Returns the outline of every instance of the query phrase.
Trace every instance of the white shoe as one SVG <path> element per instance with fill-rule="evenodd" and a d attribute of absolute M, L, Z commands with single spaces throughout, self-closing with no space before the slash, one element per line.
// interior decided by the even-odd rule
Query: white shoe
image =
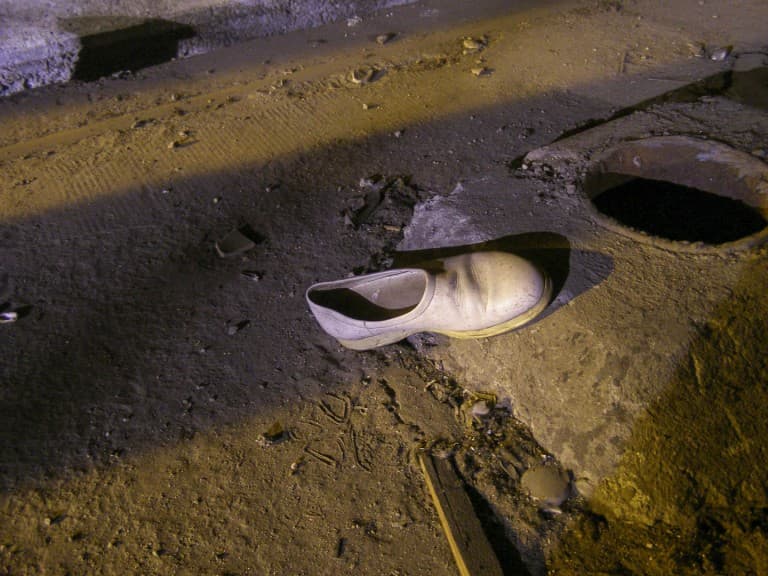
<path fill-rule="evenodd" d="M 482 338 L 502 333 L 527 323 L 542 312 L 549 305 L 552 289 L 551 280 L 530 262 L 516 255 L 500 252 L 477 252 L 437 260 L 424 268 L 409 268 L 397 269 L 312 285 L 306 292 L 306 299 L 312 312 L 323 329 L 347 348 L 365 350 L 396 342 L 418 332 L 434 332 L 457 338 Z"/>

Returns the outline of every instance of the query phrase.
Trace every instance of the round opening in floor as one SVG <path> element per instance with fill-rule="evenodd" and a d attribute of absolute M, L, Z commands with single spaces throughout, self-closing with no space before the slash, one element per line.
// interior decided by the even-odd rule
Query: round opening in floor
<path fill-rule="evenodd" d="M 622 143 L 609 149 L 592 164 L 584 183 L 584 189 L 604 224 L 623 233 L 639 239 L 668 243 L 670 247 L 681 249 L 686 246 L 749 246 L 765 242 L 768 238 L 768 166 L 757 158 L 717 142 L 679 136 L 667 136 Z"/>
<path fill-rule="evenodd" d="M 633 229 L 673 241 L 702 242 L 708 244 L 721 244 L 735 241 L 758 232 L 768 225 L 768 221 L 756 210 L 741 201 L 671 182 L 640 178 L 632 178 L 624 183 L 604 191 L 593 199 L 594 204 L 600 212 Z"/>

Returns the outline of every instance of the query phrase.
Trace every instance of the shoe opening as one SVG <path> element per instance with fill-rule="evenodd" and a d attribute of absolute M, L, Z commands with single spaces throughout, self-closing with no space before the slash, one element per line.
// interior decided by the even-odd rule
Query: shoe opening
<path fill-rule="evenodd" d="M 346 286 L 323 288 L 321 287 L 311 291 L 307 296 L 315 304 L 335 311 L 357 321 L 383 321 L 403 316 L 416 308 L 421 301 L 426 287 L 426 273 L 416 270 L 405 270 L 394 274 L 377 278 L 366 279 L 362 276 L 359 280 L 351 279 Z"/>

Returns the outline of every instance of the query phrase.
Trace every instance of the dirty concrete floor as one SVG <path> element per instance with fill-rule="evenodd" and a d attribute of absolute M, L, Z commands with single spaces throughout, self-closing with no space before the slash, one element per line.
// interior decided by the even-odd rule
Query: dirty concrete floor
<path fill-rule="evenodd" d="M 14 95 L 0 102 L 0 188 L 2 192 L 1 303 L 20 318 L 1 327 L 0 567 L 7 574 L 147 573 L 256 574 L 456 574 L 456 569 L 413 455 L 425 445 L 452 454 L 507 573 L 760 573 L 766 570 L 765 430 L 760 415 L 765 402 L 765 250 L 758 247 L 736 256 L 735 284 L 701 302 L 720 304 L 702 311 L 696 338 L 676 324 L 652 327 L 667 341 L 690 338 L 670 360 L 671 382 L 625 440 L 624 458 L 587 499 L 576 494 L 558 510 L 543 510 L 520 489 L 520 476 L 529 466 L 559 461 L 524 423 L 527 408 L 503 403 L 488 413 L 471 410 L 486 382 L 469 381 L 455 361 L 481 345 L 497 356 L 552 324 L 563 326 L 549 363 L 569 364 L 569 346 L 581 350 L 566 314 L 555 310 L 539 323 L 486 343 L 460 344 L 422 338 L 363 354 L 342 349 L 318 328 L 305 306 L 303 292 L 311 283 L 391 266 L 407 232 L 419 236 L 411 215 L 437 197 L 449 198 L 459 182 L 511 182 L 520 156 L 563 135 L 680 87 L 728 70 L 736 56 L 719 62 L 697 55 L 698 47 L 733 45 L 734 54 L 765 53 L 765 4 L 745 1 L 734 7 L 698 2 L 529 2 L 510 7 L 481 1 L 469 11 L 433 1 L 399 9 L 353 28 L 343 24 L 254 42 L 130 75 Z M 509 218 L 507 235 L 556 229 L 563 215 L 523 226 L 512 206 L 487 205 L 476 191 L 471 209 L 483 233 L 483 216 Z M 227 260 L 216 255 L 215 240 L 247 224 L 258 240 L 254 249 Z M 365 222 L 357 222 L 371 180 L 387 182 L 384 204 Z M 631 275 L 615 251 L 606 249 L 627 285 L 610 288 L 618 294 L 641 290 L 652 274 Z M 603 297 L 569 304 L 583 315 L 613 302 Z M 522 362 L 518 376 L 537 383 L 536 365 Z M 466 36 L 483 40 L 482 51 L 465 50 Z M 384 45 L 374 39 L 386 31 L 398 34 Z M 758 127 L 766 111 L 755 108 Z"/>

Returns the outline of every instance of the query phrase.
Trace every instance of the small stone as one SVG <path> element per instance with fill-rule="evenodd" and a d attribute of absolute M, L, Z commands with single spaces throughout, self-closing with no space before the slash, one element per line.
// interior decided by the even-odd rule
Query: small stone
<path fill-rule="evenodd" d="M 240 273 L 243 277 L 254 282 L 259 282 L 263 278 L 263 274 L 257 271 L 251 270 L 245 270 Z"/>
<path fill-rule="evenodd" d="M 247 320 L 242 320 L 236 323 L 231 323 L 233 322 L 228 323 L 227 329 L 227 333 L 231 336 L 236 334 L 240 331 L 247 327 L 250 323 L 250 321 L 246 319 Z"/>
<path fill-rule="evenodd" d="M 374 69 L 371 67 L 363 67 L 351 71 L 349 77 L 351 81 L 355 84 L 361 85 L 366 84 L 372 81 L 374 74 Z"/>
<path fill-rule="evenodd" d="M 468 37 L 463 40 L 462 44 L 464 49 L 464 54 L 471 53 L 480 51 L 485 48 L 485 42 L 482 40 Z"/>
<path fill-rule="evenodd" d="M 393 39 L 396 35 L 395 33 L 390 32 L 388 33 L 381 34 L 376 37 L 376 42 L 381 45 L 383 45 L 387 43 Z"/>
<path fill-rule="evenodd" d="M 0 314 L 0 324 L 12 323 L 18 320 L 18 313 L 14 311 L 6 311 L 1 313 Z"/>
<path fill-rule="evenodd" d="M 701 42 L 688 42 L 686 45 L 691 53 L 694 57 L 701 58 L 705 56 L 706 52 L 705 45 Z"/>
<path fill-rule="evenodd" d="M 715 61 L 723 61 L 727 59 L 731 52 L 733 48 L 732 46 L 724 46 L 726 47 L 721 47 L 714 50 L 710 55 L 710 60 Z"/>
<path fill-rule="evenodd" d="M 175 140 L 170 142 L 169 143 L 167 146 L 168 149 L 174 149 L 179 147 L 181 143 Z"/>
<path fill-rule="evenodd" d="M 263 437 L 268 441 L 273 443 L 278 441 L 282 439 L 285 433 L 284 428 L 280 421 L 276 421 L 263 433 Z"/>
<path fill-rule="evenodd" d="M 491 412 L 491 408 L 489 404 L 485 400 L 481 400 L 474 403 L 471 408 L 471 413 L 473 417 L 477 418 L 481 418 L 487 416 Z"/>
<path fill-rule="evenodd" d="M 58 515 L 44 518 L 43 523 L 46 526 L 53 526 L 61 523 L 66 517 L 63 513 Z"/>
<path fill-rule="evenodd" d="M 529 493 L 531 497 L 538 501 L 542 507 L 558 507 L 570 496 L 571 484 L 568 474 L 555 465 L 541 465 L 530 469 L 524 472 L 521 478 L 521 486 Z"/>
<path fill-rule="evenodd" d="M 490 70 L 488 68 L 484 67 L 477 67 L 471 69 L 471 72 L 474 76 L 479 77 L 484 76 L 490 74 Z"/>

